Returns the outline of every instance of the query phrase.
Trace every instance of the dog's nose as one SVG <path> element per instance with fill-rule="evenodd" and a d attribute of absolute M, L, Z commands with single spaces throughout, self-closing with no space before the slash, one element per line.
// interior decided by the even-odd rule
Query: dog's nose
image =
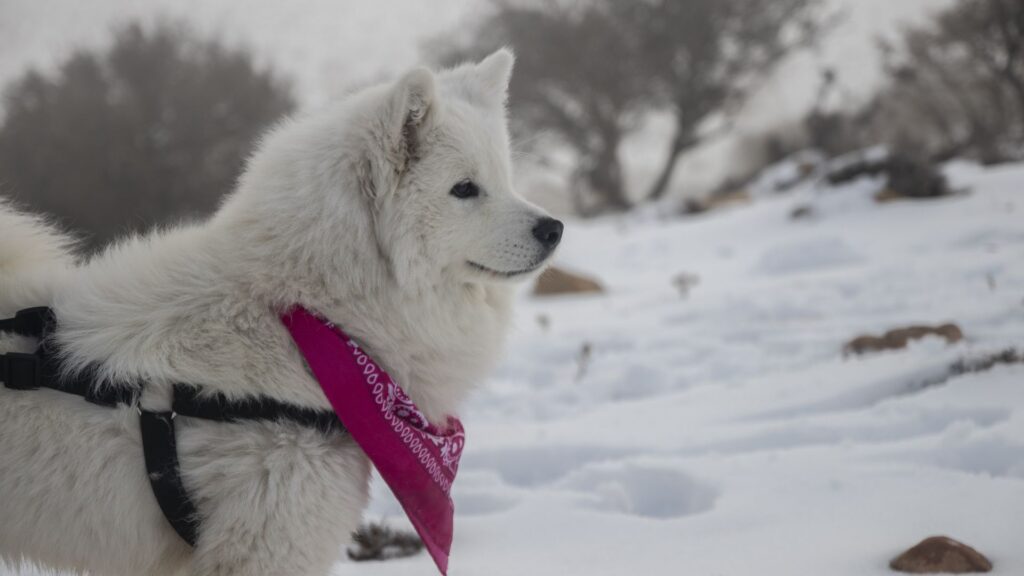
<path fill-rule="evenodd" d="M 553 218 L 546 217 L 540 219 L 532 230 L 533 236 L 548 250 L 554 249 L 560 241 L 563 230 L 563 223 Z"/>

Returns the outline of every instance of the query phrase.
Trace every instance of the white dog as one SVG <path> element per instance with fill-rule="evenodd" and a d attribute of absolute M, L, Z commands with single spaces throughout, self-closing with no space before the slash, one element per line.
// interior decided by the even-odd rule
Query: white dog
<path fill-rule="evenodd" d="M 143 407 L 165 409 L 173 382 L 200 384 L 235 399 L 261 396 L 316 409 L 331 408 L 278 319 L 279 312 L 298 303 L 344 328 L 402 385 L 431 421 L 441 423 L 497 362 L 509 319 L 512 285 L 543 267 L 560 239 L 562 225 L 516 196 L 512 187 L 505 103 L 513 56 L 503 49 L 477 64 L 436 73 L 416 68 L 394 83 L 359 91 L 323 114 L 287 122 L 268 134 L 248 164 L 236 190 L 209 221 L 126 240 L 80 266 L 72 263 L 66 240 L 41 222 L 0 206 L 0 319 L 26 307 L 51 305 L 60 324 L 55 337 L 68 371 L 96 369 L 96 385 L 143 387 Z M 222 423 L 178 418 L 178 448 L 183 481 L 201 516 L 199 539 L 194 550 L 178 537 L 158 508 L 146 475 L 136 409 L 99 407 L 57 390 L 10 390 L 0 385 L 0 564 L 29 562 L 98 575 L 188 574 L 207 576 L 327 574 L 359 521 L 368 497 L 369 460 L 347 435 L 325 433 L 286 422 Z M 0 352 L 33 350 L 30 339 L 0 334 Z"/>

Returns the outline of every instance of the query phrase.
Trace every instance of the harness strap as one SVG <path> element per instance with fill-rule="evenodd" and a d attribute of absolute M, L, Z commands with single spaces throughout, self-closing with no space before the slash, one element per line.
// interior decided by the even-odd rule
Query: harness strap
<path fill-rule="evenodd" d="M 23 353 L 11 352 L 0 355 L 0 377 L 7 388 L 17 390 L 33 390 L 41 388 L 47 388 L 83 397 L 87 402 L 106 407 L 115 407 L 122 404 L 131 406 L 136 405 L 139 393 L 137 389 L 124 386 L 95 386 L 95 369 L 86 369 L 70 377 L 60 377 L 60 361 L 52 354 L 45 344 L 41 344 L 34 353 Z"/>
<path fill-rule="evenodd" d="M 7 388 L 22 390 L 38 389 L 41 385 L 41 371 L 39 365 L 39 359 L 35 354 L 13 353 L 0 354 L 0 377 Z"/>
<path fill-rule="evenodd" d="M 8 388 L 24 390 L 36 389 L 45 385 L 48 380 L 43 377 L 43 371 L 44 367 L 38 354 L 12 352 L 0 355 L 0 378 Z M 37 307 L 18 311 L 13 318 L 0 320 L 0 332 L 12 332 L 23 337 L 42 339 L 44 334 L 54 325 L 54 319 L 52 311 L 45 307 Z"/>
<path fill-rule="evenodd" d="M 142 410 L 140 414 L 140 426 L 146 467 L 151 487 L 159 506 L 165 517 L 180 537 L 194 548 L 198 539 L 199 518 L 197 510 L 181 480 L 174 423 L 175 414 L 170 412 L 153 412 Z"/>
<path fill-rule="evenodd" d="M 171 412 L 153 412 L 140 409 L 140 429 L 148 478 L 160 509 L 179 536 L 194 547 L 198 538 L 200 516 L 181 479 L 174 422 L 176 415 L 225 423 L 248 421 L 288 421 L 326 433 L 347 431 L 333 410 L 316 410 L 260 396 L 230 400 L 219 392 L 205 392 L 198 385 L 174 384 Z M 55 318 L 50 308 L 38 307 L 19 311 L 14 318 L 0 320 L 0 330 L 39 339 L 40 343 L 35 353 L 0 353 L 0 377 L 5 387 L 15 390 L 31 390 L 47 388 L 80 396 L 90 403 L 106 407 L 139 406 L 140 388 L 124 386 L 96 386 L 96 369 L 89 368 L 69 377 L 61 377 L 60 359 L 48 346 L 46 338 L 56 326 Z"/>
<path fill-rule="evenodd" d="M 325 432 L 345 432 L 345 427 L 335 413 L 331 410 L 317 410 L 269 399 L 264 397 L 248 397 L 229 401 L 223 394 L 204 392 L 198 387 L 190 385 L 175 384 L 173 390 L 173 398 L 172 411 L 178 415 L 208 420 L 230 423 L 249 420 L 276 421 L 289 421 Z"/>

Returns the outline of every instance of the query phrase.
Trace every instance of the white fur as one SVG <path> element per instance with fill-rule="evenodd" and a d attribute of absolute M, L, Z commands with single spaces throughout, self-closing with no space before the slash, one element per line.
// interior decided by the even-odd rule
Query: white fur
<path fill-rule="evenodd" d="M 302 304 L 344 327 L 402 384 L 431 420 L 441 422 L 496 363 L 509 319 L 511 285 L 501 273 L 524 279 L 550 256 L 530 234 L 542 211 L 517 198 L 512 188 L 504 102 L 513 56 L 503 49 L 481 63 L 439 73 L 417 68 L 392 84 L 366 89 L 324 113 L 282 124 L 264 139 L 233 193 L 211 220 L 121 242 L 85 264 L 72 268 L 64 239 L 39 222 L 0 208 L 0 313 L 7 315 L 22 307 L 52 304 L 60 322 L 56 338 L 70 371 L 99 366 L 101 385 L 143 385 L 143 404 L 150 409 L 166 409 L 170 382 L 189 382 L 236 397 L 262 395 L 310 407 L 330 407 L 276 316 L 289 305 Z M 16 391 L 0 388 L 0 558 L 108 575 L 173 574 L 211 575 L 326 575 L 358 522 L 368 497 L 369 462 L 351 439 L 275 422 L 226 424 L 177 419 L 183 479 L 202 516 L 200 541 L 194 552 L 178 538 L 160 513 L 146 477 L 136 415 L 131 408 L 107 409 L 52 390 Z M 483 192 L 479 198 L 459 199 L 448 194 L 454 183 L 471 178 Z M 29 349 L 32 343 L 10 337 L 0 341 L 0 350 Z"/>

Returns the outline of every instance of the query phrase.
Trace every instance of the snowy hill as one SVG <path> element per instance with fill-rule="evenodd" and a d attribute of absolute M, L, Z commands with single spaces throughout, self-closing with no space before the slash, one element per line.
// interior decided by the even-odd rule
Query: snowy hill
<path fill-rule="evenodd" d="M 888 560 L 928 535 L 948 534 L 978 548 L 995 562 L 995 574 L 1021 574 L 1024 564 L 1024 363 L 950 377 L 949 365 L 1024 343 L 1024 164 L 986 169 L 960 163 L 946 167 L 953 184 L 971 192 L 942 200 L 876 203 L 870 198 L 882 183 L 865 179 L 837 189 L 809 183 L 790 193 L 715 213 L 665 222 L 637 217 L 570 225 L 559 264 L 598 275 L 610 290 L 602 296 L 535 299 L 523 294 L 516 332 L 505 365 L 464 414 L 470 441 L 456 490 L 457 527 L 451 575 L 581 574 L 840 575 L 890 574 Z M 953 345 L 928 337 L 903 350 L 843 358 L 842 343 L 858 335 L 910 324 L 937 324 L 953 321 L 963 329 L 965 340 Z M 431 574 L 428 557 L 375 564 L 341 564 L 338 575 Z M 401 511 L 381 490 L 371 512 L 401 526 Z M 700 278 L 685 298 L 672 282 L 680 272 Z M 809 207 L 811 216 L 794 221 L 789 216 L 797 205 Z"/>

